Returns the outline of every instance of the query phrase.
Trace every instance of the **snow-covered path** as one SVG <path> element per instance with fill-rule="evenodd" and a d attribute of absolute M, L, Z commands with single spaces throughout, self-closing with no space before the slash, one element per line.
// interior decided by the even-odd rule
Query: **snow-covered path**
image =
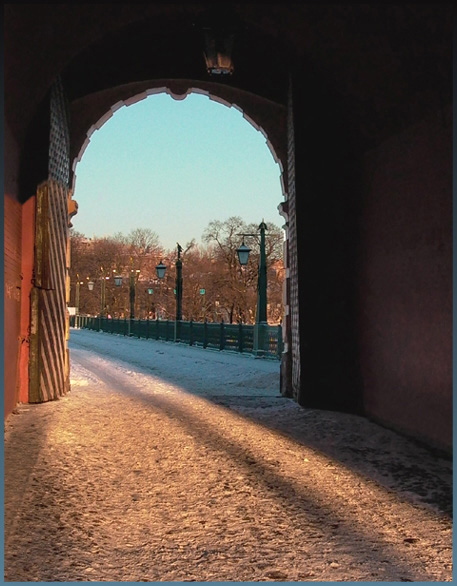
<path fill-rule="evenodd" d="M 150 340 L 138 340 L 74 329 L 70 339 L 72 392 L 56 403 L 23 406 L 7 421 L 5 443 L 5 572 L 7 581 L 278 581 L 448 581 L 452 579 L 452 526 L 447 510 L 451 479 L 450 463 L 398 436 L 358 417 L 302 409 L 292 401 L 279 396 L 279 363 Z"/>
<path fill-rule="evenodd" d="M 138 377 L 147 376 L 143 381 L 146 387 L 151 388 L 150 382 L 159 383 L 159 388 L 163 390 L 164 384 L 199 395 L 212 396 L 228 394 L 273 397 L 279 397 L 279 361 L 274 359 L 256 359 L 253 355 L 212 350 L 170 342 L 131 338 L 126 340 L 123 336 L 100 334 L 87 330 L 72 330 L 70 345 L 73 359 L 82 355 L 77 351 L 88 348 L 98 355 L 92 362 L 92 367 L 97 360 L 104 371 L 130 373 L 139 384 Z M 77 360 L 73 360 L 72 380 L 76 382 L 79 378 Z M 108 365 L 106 359 L 110 360 Z"/>

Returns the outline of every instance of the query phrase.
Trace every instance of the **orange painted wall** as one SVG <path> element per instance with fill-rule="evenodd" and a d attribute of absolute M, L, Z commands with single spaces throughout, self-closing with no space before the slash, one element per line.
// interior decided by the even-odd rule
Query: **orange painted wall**
<path fill-rule="evenodd" d="M 22 281 L 21 304 L 20 347 L 19 370 L 19 401 L 24 403 L 28 402 L 29 392 L 29 362 L 30 340 L 30 299 L 32 284 L 34 261 L 35 227 L 35 207 L 36 199 L 35 195 L 22 205 Z"/>
<path fill-rule="evenodd" d="M 5 193 L 4 204 L 4 251 L 5 255 L 4 276 L 4 398 L 4 416 L 8 416 L 14 408 L 18 398 L 18 361 L 19 339 L 21 287 L 21 227 L 22 221 L 21 204 Z"/>
<path fill-rule="evenodd" d="M 22 206 L 17 200 L 18 188 L 17 181 L 19 165 L 19 149 L 16 141 L 6 120 L 4 126 L 4 160 L 5 164 L 4 183 L 4 416 L 6 417 L 10 414 L 18 400 L 18 359 L 20 324 L 21 275 L 22 231 Z"/>

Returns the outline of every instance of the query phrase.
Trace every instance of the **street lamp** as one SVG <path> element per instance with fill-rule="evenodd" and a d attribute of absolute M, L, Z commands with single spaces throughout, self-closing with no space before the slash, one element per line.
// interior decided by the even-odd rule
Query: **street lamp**
<path fill-rule="evenodd" d="M 265 231 L 267 227 L 263 220 L 259 226 L 260 234 L 260 256 L 258 272 L 257 297 L 256 316 L 256 321 L 254 333 L 254 351 L 258 354 L 264 353 L 264 344 L 263 336 L 264 328 L 267 324 L 267 274 L 265 244 Z M 258 238 L 258 234 L 246 234 L 239 234 L 243 237 L 243 241 L 241 245 L 237 250 L 239 261 L 241 265 L 247 265 L 250 249 L 244 244 L 244 237 L 252 237 Z"/>
<path fill-rule="evenodd" d="M 201 288 L 200 290 L 200 294 L 202 298 L 202 313 L 203 321 L 205 321 L 206 315 L 205 296 L 206 291 L 205 288 Z"/>
<path fill-rule="evenodd" d="M 139 269 L 134 269 L 133 257 L 131 257 L 131 266 L 129 288 L 130 286 L 130 320 L 133 320 L 135 317 L 135 308 L 136 286 L 136 281 L 139 275 L 140 271 Z"/>
<path fill-rule="evenodd" d="M 165 275 L 166 269 L 167 268 L 164 264 L 162 260 L 161 260 L 159 264 L 156 267 L 156 271 L 158 279 L 161 281 L 163 280 Z M 163 293 L 162 284 L 160 290 L 161 294 L 160 296 L 162 304 L 162 311 L 156 310 L 158 311 L 157 318 L 160 319 L 160 317 L 159 313 L 162 313 L 162 319 L 163 317 Z"/>
<path fill-rule="evenodd" d="M 106 284 L 106 280 L 109 280 L 110 277 L 103 274 L 102 273 L 101 280 L 101 305 L 100 318 L 104 317 L 105 311 L 105 300 Z"/>
<path fill-rule="evenodd" d="M 105 275 L 102 266 L 100 269 L 101 274 L 100 278 L 101 292 L 101 301 L 99 317 L 99 329 L 101 329 L 101 320 L 104 314 L 105 306 L 105 296 L 106 280 L 109 280 L 110 277 Z M 89 280 L 87 284 L 90 292 L 94 290 L 95 283 L 93 280 Z"/>
<path fill-rule="evenodd" d="M 153 292 L 154 292 L 152 287 L 149 287 L 147 290 L 148 295 L 149 299 L 147 310 L 147 316 L 149 320 L 149 316 L 150 312 L 152 315 L 154 304 L 152 300 Z"/>
<path fill-rule="evenodd" d="M 176 264 L 176 322 L 180 322 L 182 319 L 182 265 L 181 256 L 182 248 L 178 242 L 177 245 L 177 252 L 178 254 Z"/>
<path fill-rule="evenodd" d="M 157 276 L 159 279 L 163 279 L 165 275 L 166 267 L 167 266 L 163 264 L 163 261 L 162 261 L 156 266 L 156 270 Z"/>
<path fill-rule="evenodd" d="M 180 323 L 182 319 L 182 294 L 183 290 L 182 279 L 182 266 L 181 253 L 183 249 L 179 243 L 177 243 L 176 276 L 176 284 L 175 288 L 176 298 L 176 308 L 175 331 L 175 340 L 179 339 L 180 331 Z M 159 279 L 163 279 L 166 269 L 166 267 L 161 260 L 159 265 L 156 266 L 157 275 Z"/>
<path fill-rule="evenodd" d="M 116 288 L 120 288 L 122 285 L 123 280 L 122 275 L 116 274 L 116 269 L 113 269 L 113 277 L 114 283 Z M 115 296 L 114 299 L 114 307 L 117 307 L 116 298 Z M 113 317 L 115 316 L 115 312 L 113 309 Z"/>
<path fill-rule="evenodd" d="M 237 250 L 237 252 L 240 264 L 243 266 L 247 265 L 248 260 L 251 249 L 245 245 L 244 240 L 243 238 L 243 241 L 241 245 Z"/>

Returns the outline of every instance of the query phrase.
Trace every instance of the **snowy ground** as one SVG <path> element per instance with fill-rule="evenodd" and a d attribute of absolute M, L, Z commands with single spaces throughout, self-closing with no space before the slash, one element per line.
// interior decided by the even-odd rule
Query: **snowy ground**
<path fill-rule="evenodd" d="M 98 355 L 96 359 L 101 368 L 107 367 L 111 375 L 115 372 L 131 373 L 135 380 L 145 375 L 144 384 L 150 387 L 150 380 L 171 385 L 168 389 L 177 388 L 182 391 L 205 396 L 233 395 L 262 396 L 270 398 L 279 397 L 279 361 L 275 359 L 259 359 L 251 355 L 207 349 L 169 342 L 133 338 L 127 339 L 123 336 L 95 333 L 89 330 L 71 330 L 70 348 L 74 350 L 71 354 L 76 356 L 79 349 L 89 349 Z M 72 376 L 73 384 L 79 384 L 80 378 L 77 361 L 73 363 Z M 164 388 L 162 383 L 160 389 Z"/>
<path fill-rule="evenodd" d="M 59 401 L 41 405 L 23 405 L 7 420 L 5 438 L 5 580 L 15 581 L 452 581 L 451 463 L 408 440 L 356 416 L 300 408 L 296 403 L 279 395 L 279 362 L 156 341 L 132 339 L 84 330 L 70 330 L 72 392 Z"/>

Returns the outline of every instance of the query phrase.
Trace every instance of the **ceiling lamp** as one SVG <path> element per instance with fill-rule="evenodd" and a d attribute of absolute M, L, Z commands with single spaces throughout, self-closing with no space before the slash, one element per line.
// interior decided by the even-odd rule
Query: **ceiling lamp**
<path fill-rule="evenodd" d="M 232 60 L 232 54 L 234 34 L 223 30 L 212 27 L 204 29 L 205 47 L 204 55 L 206 63 L 207 70 L 210 75 L 229 75 L 233 74 L 234 68 Z"/>

